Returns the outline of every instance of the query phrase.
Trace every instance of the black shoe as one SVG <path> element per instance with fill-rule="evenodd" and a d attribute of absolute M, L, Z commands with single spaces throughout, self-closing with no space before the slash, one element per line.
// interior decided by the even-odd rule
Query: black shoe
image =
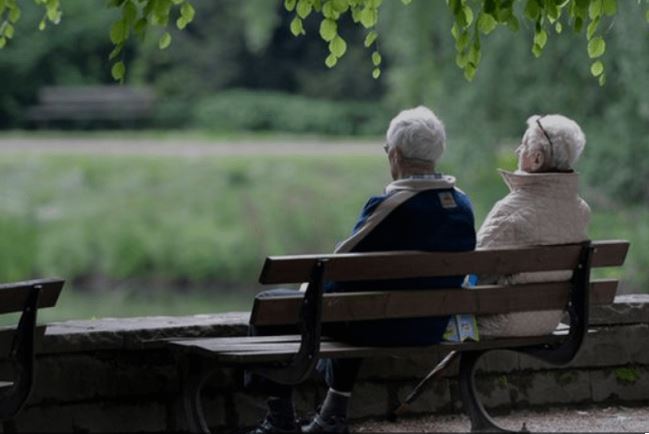
<path fill-rule="evenodd" d="M 268 414 L 262 423 L 254 429 L 247 434 L 258 434 L 281 433 L 301 433 L 300 426 L 296 421 L 291 422 L 289 421 L 283 421 L 283 423 L 277 420 L 270 414 Z"/>
<path fill-rule="evenodd" d="M 349 433 L 349 429 L 347 423 L 347 418 L 340 416 L 332 416 L 325 419 L 318 412 L 308 424 L 302 426 L 301 429 L 303 433 Z"/>

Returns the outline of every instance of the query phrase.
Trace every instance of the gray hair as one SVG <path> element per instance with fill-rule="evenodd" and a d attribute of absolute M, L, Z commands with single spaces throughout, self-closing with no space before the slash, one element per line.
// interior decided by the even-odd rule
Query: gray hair
<path fill-rule="evenodd" d="M 528 127 L 524 135 L 523 140 L 527 142 L 532 149 L 542 150 L 550 169 L 565 170 L 571 170 L 583 151 L 586 141 L 584 133 L 576 122 L 562 115 L 554 114 L 543 116 L 535 115 L 528 118 L 527 123 Z"/>
<path fill-rule="evenodd" d="M 431 110 L 423 106 L 419 106 L 415 108 L 402 111 L 391 121 L 386 135 L 388 148 L 392 148 L 396 146 L 401 152 L 404 158 L 429 161 L 435 164 L 443 153 L 446 146 L 446 135 L 443 123 L 437 117 Z"/>

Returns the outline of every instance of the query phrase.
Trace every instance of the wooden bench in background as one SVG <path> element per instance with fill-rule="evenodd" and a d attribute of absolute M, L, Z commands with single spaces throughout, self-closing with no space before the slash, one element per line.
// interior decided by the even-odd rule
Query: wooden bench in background
<path fill-rule="evenodd" d="M 310 282 L 305 294 L 255 300 L 250 322 L 256 326 L 298 324 L 301 335 L 279 336 L 171 339 L 167 344 L 178 354 L 183 380 L 183 400 L 190 431 L 210 432 L 203 415 L 200 389 L 216 364 L 239 365 L 283 384 L 299 384 L 311 375 L 318 359 L 410 355 L 441 348 L 460 352 L 459 373 L 460 396 L 474 430 L 501 430 L 484 409 L 477 396 L 474 377 L 476 363 L 487 351 L 504 349 L 525 353 L 553 364 L 567 364 L 575 357 L 588 331 L 589 304 L 609 304 L 613 302 L 618 284 L 616 279 L 590 279 L 591 268 L 623 265 L 630 244 L 625 241 L 600 241 L 579 244 L 452 253 L 408 252 L 384 252 L 268 257 L 259 278 L 261 283 L 270 284 Z M 449 315 L 462 313 L 478 315 L 567 308 L 570 318 L 570 328 L 562 333 L 535 337 L 484 339 L 479 342 L 446 343 L 425 347 L 376 347 L 360 346 L 320 337 L 322 323 L 330 322 Z M 567 282 L 550 282 L 504 286 L 493 285 L 464 289 L 405 290 L 322 294 L 324 280 L 343 281 L 375 280 L 474 274 L 481 275 L 502 275 L 556 270 L 573 270 L 573 279 Z"/>
<path fill-rule="evenodd" d="M 56 303 L 64 283 L 62 279 L 40 279 L 28 281 L 4 284 L 0 284 L 0 314 L 22 313 L 16 327 L 0 327 L 0 360 L 6 363 L 9 376 L 0 378 L 0 418 L 3 422 L 3 432 L 14 431 L 12 421 L 26 402 L 31 392 L 34 374 L 34 350 L 35 344 L 43 335 L 45 331 L 45 326 L 36 326 L 37 312 L 39 308 L 53 307 Z"/>
<path fill-rule="evenodd" d="M 117 85 L 97 85 L 95 86 L 53 86 L 41 88 L 38 94 L 39 103 L 28 110 L 27 119 L 39 125 L 47 126 L 51 122 L 71 121 L 76 122 L 106 121 L 114 123 L 122 123 L 131 124 L 136 121 L 151 118 L 155 97 L 152 89 L 145 87 L 136 87 Z"/>

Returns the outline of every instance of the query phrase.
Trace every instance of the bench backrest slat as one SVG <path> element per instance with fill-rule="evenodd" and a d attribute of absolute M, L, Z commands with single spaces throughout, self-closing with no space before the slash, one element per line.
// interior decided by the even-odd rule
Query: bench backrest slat
<path fill-rule="evenodd" d="M 456 313 L 487 314 L 504 313 L 522 311 L 564 309 L 569 299 L 570 282 L 559 282 L 504 286 L 481 286 L 474 289 L 444 289 L 405 291 L 386 291 L 324 294 L 323 299 L 322 321 L 326 322 L 450 315 Z M 302 299 L 301 294 L 263 299 L 256 299 L 250 322 L 256 325 L 270 325 L 293 324 L 298 322 Z M 618 284 L 616 279 L 599 279 L 591 282 L 590 304 L 609 304 L 613 302 Z"/>
<path fill-rule="evenodd" d="M 38 305 L 39 308 L 53 307 L 56 303 L 63 286 L 64 281 L 60 279 L 40 279 L 29 281 L 19 282 L 8 284 L 0 284 L 0 314 L 16 312 L 21 312 L 24 307 L 31 288 L 35 285 L 42 285 Z"/>
<path fill-rule="evenodd" d="M 267 257 L 259 281 L 264 284 L 295 283 L 308 281 L 314 265 L 318 259 L 327 259 L 325 278 L 332 280 L 343 281 L 390 279 L 474 274 L 502 275 L 516 273 L 574 269 L 578 261 L 581 247 L 578 243 L 573 245 L 499 249 L 464 252 L 387 252 L 355 253 L 331 255 L 308 255 Z M 618 266 L 623 264 L 629 245 L 627 241 L 600 241 L 594 243 L 592 267 Z"/>

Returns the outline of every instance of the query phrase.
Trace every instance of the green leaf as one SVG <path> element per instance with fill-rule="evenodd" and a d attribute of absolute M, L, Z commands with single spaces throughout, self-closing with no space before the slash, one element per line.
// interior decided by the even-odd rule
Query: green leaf
<path fill-rule="evenodd" d="M 188 24 L 185 18 L 181 16 L 176 21 L 176 25 L 179 30 L 183 30 L 187 25 Z"/>
<path fill-rule="evenodd" d="M 319 32 L 322 39 L 328 42 L 332 40 L 336 37 L 337 33 L 337 23 L 331 19 L 326 18 L 321 21 L 320 29 Z"/>
<path fill-rule="evenodd" d="M 126 25 L 130 26 L 136 21 L 137 17 L 137 8 L 133 2 L 129 0 L 124 4 L 123 11 L 123 19 Z"/>
<path fill-rule="evenodd" d="M 599 76 L 603 73 L 604 69 L 603 63 L 599 60 L 597 60 L 592 64 L 590 69 L 591 73 L 594 77 L 598 77 Z"/>
<path fill-rule="evenodd" d="M 11 24 L 7 23 L 4 30 L 4 37 L 7 39 L 12 39 L 14 35 L 14 30 L 15 32 L 14 26 Z"/>
<path fill-rule="evenodd" d="M 600 86 L 604 86 L 606 82 L 606 74 L 602 73 L 599 77 L 598 81 Z"/>
<path fill-rule="evenodd" d="M 378 51 L 374 51 L 372 54 L 372 61 L 374 65 L 374 66 L 378 66 L 381 64 L 382 60 L 382 58 L 379 52 Z"/>
<path fill-rule="evenodd" d="M 114 79 L 118 81 L 123 81 L 125 73 L 125 66 L 123 62 L 119 61 L 112 66 L 111 70 L 111 74 Z"/>
<path fill-rule="evenodd" d="M 142 17 L 135 24 L 134 29 L 137 34 L 141 36 L 144 36 L 147 26 L 148 22 L 146 18 Z"/>
<path fill-rule="evenodd" d="M 8 15 L 8 18 L 11 23 L 15 23 L 20 19 L 21 15 L 21 10 L 17 7 L 13 7 L 10 11 Z"/>
<path fill-rule="evenodd" d="M 596 18 L 597 17 L 601 16 L 602 12 L 602 6 L 603 0 L 591 0 L 588 11 L 589 15 L 589 17 L 591 20 Z"/>
<path fill-rule="evenodd" d="M 374 79 L 378 79 L 380 77 L 381 73 L 381 69 L 379 68 L 374 68 L 372 72 L 372 76 Z"/>
<path fill-rule="evenodd" d="M 463 9 L 464 17 L 466 25 L 466 27 L 470 26 L 472 24 L 474 17 L 473 11 L 470 7 L 465 5 Z"/>
<path fill-rule="evenodd" d="M 464 69 L 468 62 L 468 59 L 466 54 L 464 53 L 460 53 L 456 54 L 456 62 L 457 66 L 463 69 Z"/>
<path fill-rule="evenodd" d="M 297 4 L 296 12 L 299 17 L 303 19 L 305 18 L 311 13 L 312 9 L 312 4 L 307 0 L 299 0 Z"/>
<path fill-rule="evenodd" d="M 6 39 L 4 37 L 0 37 L 0 49 L 4 48 L 6 44 Z"/>
<path fill-rule="evenodd" d="M 464 71 L 465 78 L 469 81 L 472 81 L 478 69 L 473 65 L 469 63 L 465 66 Z"/>
<path fill-rule="evenodd" d="M 113 25 L 111 29 L 110 36 L 111 42 L 116 45 L 125 41 L 127 37 L 128 28 L 125 23 L 123 19 L 118 19 Z"/>
<path fill-rule="evenodd" d="M 557 34 L 561 34 L 563 29 L 561 22 L 556 22 L 555 27 L 555 31 Z"/>
<path fill-rule="evenodd" d="M 598 26 L 600 22 L 600 17 L 597 17 L 597 18 L 591 21 L 587 27 L 587 39 L 591 40 L 597 30 Z"/>
<path fill-rule="evenodd" d="M 404 5 L 409 5 L 412 1 L 413 0 L 401 0 Z"/>
<path fill-rule="evenodd" d="M 160 49 L 164 49 L 168 48 L 171 43 L 172 39 L 171 34 L 168 32 L 164 32 L 162 36 L 161 36 L 159 40 L 158 45 Z"/>
<path fill-rule="evenodd" d="M 473 44 L 469 50 L 468 55 L 468 59 L 469 63 L 470 63 L 477 67 L 477 66 L 480 62 L 481 58 L 481 51 L 479 45 Z"/>
<path fill-rule="evenodd" d="M 511 15 L 507 20 L 507 24 L 508 28 L 514 32 L 518 32 L 519 28 L 520 30 L 520 25 L 519 21 L 517 17 L 513 15 Z"/>
<path fill-rule="evenodd" d="M 367 48 L 368 48 L 374 43 L 378 36 L 378 34 L 376 31 L 372 30 L 367 35 L 364 42 L 364 46 Z"/>
<path fill-rule="evenodd" d="M 347 49 L 347 45 L 343 38 L 338 35 L 329 43 L 329 49 L 332 54 L 339 58 L 343 56 Z"/>
<path fill-rule="evenodd" d="M 609 16 L 614 16 L 617 12 L 617 0 L 603 0 L 603 4 L 602 7 L 604 15 Z"/>
<path fill-rule="evenodd" d="M 349 8 L 349 3 L 345 0 L 332 0 L 332 3 L 333 7 L 337 12 L 342 13 L 346 12 Z"/>
<path fill-rule="evenodd" d="M 334 20 L 338 19 L 340 15 L 336 10 L 333 5 L 333 2 L 330 0 L 324 4 L 322 9 L 322 13 L 324 17 L 334 19 Z"/>
<path fill-rule="evenodd" d="M 286 9 L 286 10 L 290 12 L 294 10 L 296 6 L 297 0 L 285 0 L 284 2 L 284 6 Z"/>
<path fill-rule="evenodd" d="M 195 16 L 195 11 L 193 7 L 190 3 L 186 2 L 181 6 L 181 14 L 182 18 L 184 18 L 188 24 L 192 22 Z"/>
<path fill-rule="evenodd" d="M 547 32 L 544 30 L 542 30 L 534 35 L 534 44 L 539 46 L 540 50 L 544 48 L 547 42 L 548 36 Z"/>
<path fill-rule="evenodd" d="M 111 52 L 109 56 L 109 60 L 112 60 L 118 56 L 121 52 L 124 46 L 123 44 L 118 44 L 120 45 L 115 46 L 113 50 Z"/>
<path fill-rule="evenodd" d="M 649 24 L 649 8 L 646 12 L 645 17 L 646 20 Z"/>
<path fill-rule="evenodd" d="M 45 30 L 46 26 L 46 22 L 45 19 L 41 19 L 38 26 L 38 29 L 41 31 Z"/>
<path fill-rule="evenodd" d="M 366 28 L 371 28 L 376 24 L 378 15 L 376 10 L 366 7 L 361 12 L 360 17 L 360 21 L 362 25 Z"/>
<path fill-rule="evenodd" d="M 525 7 L 524 12 L 525 17 L 526 17 L 531 21 L 536 21 L 540 13 L 540 9 L 538 4 L 536 0 L 528 0 Z"/>
<path fill-rule="evenodd" d="M 295 36 L 299 36 L 300 35 L 305 34 L 302 21 L 299 17 L 294 17 L 290 24 L 290 29 L 291 33 Z"/>
<path fill-rule="evenodd" d="M 479 31 L 484 34 L 488 34 L 492 32 L 497 26 L 497 22 L 493 16 L 489 14 L 480 14 L 479 18 L 477 23 Z"/>
<path fill-rule="evenodd" d="M 327 67 L 332 68 L 337 64 L 338 58 L 333 54 L 329 54 L 325 60 L 325 63 Z"/>
<path fill-rule="evenodd" d="M 597 36 L 589 41 L 587 46 L 588 54 L 590 58 L 596 58 L 602 56 L 604 53 L 606 48 L 606 44 L 601 36 Z"/>

